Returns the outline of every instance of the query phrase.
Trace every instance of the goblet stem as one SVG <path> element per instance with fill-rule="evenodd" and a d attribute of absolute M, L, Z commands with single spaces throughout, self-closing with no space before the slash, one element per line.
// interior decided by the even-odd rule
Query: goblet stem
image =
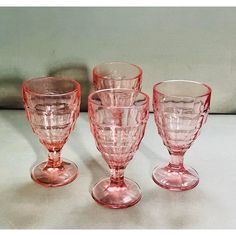
<path fill-rule="evenodd" d="M 111 186 L 115 186 L 120 187 L 125 186 L 124 177 L 124 172 L 125 168 L 121 168 L 119 167 L 117 168 L 111 168 L 110 184 Z"/>
<path fill-rule="evenodd" d="M 61 150 L 57 151 L 48 151 L 48 156 L 47 167 L 56 168 L 60 167 L 62 162 L 61 157 Z"/>
<path fill-rule="evenodd" d="M 171 159 L 169 163 L 170 167 L 174 169 L 182 169 L 183 167 L 184 154 L 183 153 L 179 154 L 176 154 L 170 153 L 171 157 Z"/>

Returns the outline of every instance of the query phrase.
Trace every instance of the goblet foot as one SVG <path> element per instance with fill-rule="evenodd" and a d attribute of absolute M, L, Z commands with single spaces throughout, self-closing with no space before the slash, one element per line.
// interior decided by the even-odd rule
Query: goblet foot
<path fill-rule="evenodd" d="M 176 191 L 182 191 L 189 190 L 197 186 L 199 182 L 199 180 L 198 173 L 193 168 L 184 166 L 180 168 L 175 168 L 170 164 L 167 165 L 158 167 L 154 169 L 152 177 L 155 183 L 159 185 L 161 187 L 169 190 Z"/>
<path fill-rule="evenodd" d="M 72 162 L 67 160 L 68 161 L 62 161 L 61 166 L 59 167 L 54 167 L 54 168 L 47 166 L 47 162 L 43 162 L 33 168 L 31 175 L 32 179 L 37 183 L 46 187 L 56 187 L 63 186 L 72 182 L 78 175 L 78 168 L 75 163 Z"/>
<path fill-rule="evenodd" d="M 97 201 L 100 204 L 106 207 L 111 208 L 127 208 L 136 204 L 141 198 L 141 190 L 137 183 L 129 179 L 125 178 L 124 180 L 124 184 L 123 186 L 119 186 L 111 185 L 110 180 L 109 178 L 106 178 L 97 183 L 94 187 L 92 191 L 92 196 L 96 202 Z"/>

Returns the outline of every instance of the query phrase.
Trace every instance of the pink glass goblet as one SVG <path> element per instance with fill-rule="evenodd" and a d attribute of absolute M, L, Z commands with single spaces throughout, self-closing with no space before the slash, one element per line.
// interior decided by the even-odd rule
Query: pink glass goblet
<path fill-rule="evenodd" d="M 172 80 L 169 81 L 161 82 L 154 85 L 153 92 L 153 105 L 155 121 L 157 126 L 159 135 L 162 137 L 164 145 L 166 146 L 170 154 L 171 158 L 170 162 L 166 165 L 156 167 L 153 172 L 152 176 L 155 183 L 168 190 L 179 191 L 189 190 L 195 187 L 199 182 L 199 178 L 197 173 L 193 168 L 185 166 L 183 163 L 184 155 L 199 134 L 201 128 L 206 121 L 210 107 L 211 89 L 209 86 L 197 82 L 180 80 Z"/>
<path fill-rule="evenodd" d="M 35 78 L 24 82 L 22 87 L 24 104 L 26 115 L 31 125 L 32 129 L 39 137 L 40 142 L 48 149 L 48 160 L 34 167 L 31 173 L 31 176 L 34 181 L 46 187 L 54 187 L 66 185 L 74 180 L 78 174 L 78 167 L 72 162 L 67 160 L 67 161 L 61 159 L 61 151 L 75 125 L 76 120 L 79 114 L 80 106 L 80 87 L 79 83 L 73 80 L 51 77 L 44 77 L 40 78 Z"/>
<path fill-rule="evenodd" d="M 125 169 L 139 147 L 139 145 L 144 135 L 146 124 L 148 119 L 149 105 L 149 97 L 143 93 L 128 89 L 107 89 L 94 92 L 89 96 L 88 103 L 88 109 L 91 131 L 95 139 L 98 150 L 101 152 L 102 156 L 110 168 L 111 174 L 110 178 L 106 178 L 97 183 L 92 190 L 92 197 L 101 205 L 111 208 L 127 208 L 137 203 L 141 198 L 141 191 L 138 185 L 130 179 L 124 178 L 124 173 Z"/>
<path fill-rule="evenodd" d="M 121 62 L 111 62 L 109 63 L 104 63 L 96 66 L 93 70 L 93 85 L 95 90 L 99 90 L 113 88 L 123 88 L 132 89 L 140 91 L 141 90 L 142 76 L 142 70 L 139 66 L 132 64 Z"/>

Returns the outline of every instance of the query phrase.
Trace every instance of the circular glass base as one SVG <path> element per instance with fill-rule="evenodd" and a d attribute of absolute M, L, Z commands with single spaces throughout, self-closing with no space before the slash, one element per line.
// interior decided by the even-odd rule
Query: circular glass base
<path fill-rule="evenodd" d="M 141 199 L 141 190 L 137 183 L 129 179 L 125 178 L 124 181 L 125 182 L 124 186 L 118 186 L 110 185 L 110 179 L 106 178 L 97 183 L 94 187 L 92 191 L 92 196 L 96 202 L 97 201 L 100 204 L 106 207 L 111 208 L 127 208 L 134 205 L 135 204 Z"/>
<path fill-rule="evenodd" d="M 197 186 L 199 182 L 199 180 L 198 173 L 193 168 L 184 166 L 185 167 L 179 168 L 173 168 L 173 166 L 169 164 L 170 165 L 160 166 L 159 168 L 159 166 L 154 169 L 152 177 L 155 183 L 159 185 L 161 187 L 169 190 L 176 191 L 182 191 L 189 190 Z"/>
<path fill-rule="evenodd" d="M 67 160 L 68 161 L 62 161 L 61 166 L 59 167 L 54 168 L 50 167 L 47 166 L 47 162 L 43 162 L 40 164 L 34 167 L 31 173 L 31 176 L 33 180 L 37 183 L 46 187 L 56 187 L 63 186 L 72 182 L 78 175 L 78 168 L 75 163 L 72 162 Z"/>

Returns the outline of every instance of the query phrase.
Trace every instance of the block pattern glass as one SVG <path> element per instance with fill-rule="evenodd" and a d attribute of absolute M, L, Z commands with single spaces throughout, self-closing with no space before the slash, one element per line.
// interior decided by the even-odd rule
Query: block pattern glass
<path fill-rule="evenodd" d="M 88 108 L 91 131 L 95 139 L 97 147 L 111 170 L 111 177 L 102 180 L 96 184 L 92 191 L 93 198 L 99 203 L 107 207 L 114 208 L 126 208 L 135 204 L 141 199 L 141 191 L 138 185 L 134 182 L 124 177 L 124 173 L 125 169 L 139 147 L 139 145 L 144 135 L 146 124 L 148 119 L 149 105 L 149 97 L 143 93 L 128 89 L 108 89 L 98 91 L 91 94 L 88 101 L 89 106 Z"/>
<path fill-rule="evenodd" d="M 185 153 L 190 147 L 199 134 L 201 128 L 206 121 L 210 107 L 211 89 L 209 86 L 191 81 L 176 81 L 167 81 L 156 84 L 153 89 L 153 105 L 155 121 L 160 135 L 171 156 L 171 159 L 168 165 L 157 167 L 154 169 L 153 176 L 153 180 L 162 187 L 170 190 L 181 191 L 192 189 L 198 184 L 199 180 L 197 172 L 193 169 L 184 165 L 183 162 L 183 158 Z"/>
<path fill-rule="evenodd" d="M 47 187 L 53 187 L 62 186 L 71 182 L 78 176 L 78 168 L 72 161 L 62 161 L 61 156 L 61 151 L 75 125 L 76 120 L 79 115 L 80 105 L 80 87 L 79 83 L 73 80 L 51 77 L 43 77 L 41 78 L 35 78 L 24 82 L 22 88 L 25 111 L 33 131 L 38 135 L 40 142 L 48 149 L 48 160 L 34 167 L 31 174 L 32 179 L 36 182 Z"/>
<path fill-rule="evenodd" d="M 99 90 L 113 88 L 123 88 L 132 89 L 140 91 L 141 90 L 142 76 L 142 70 L 139 66 L 132 64 L 120 62 L 111 62 L 109 63 L 104 63 L 96 66 L 93 70 L 93 82 L 94 90 Z"/>

